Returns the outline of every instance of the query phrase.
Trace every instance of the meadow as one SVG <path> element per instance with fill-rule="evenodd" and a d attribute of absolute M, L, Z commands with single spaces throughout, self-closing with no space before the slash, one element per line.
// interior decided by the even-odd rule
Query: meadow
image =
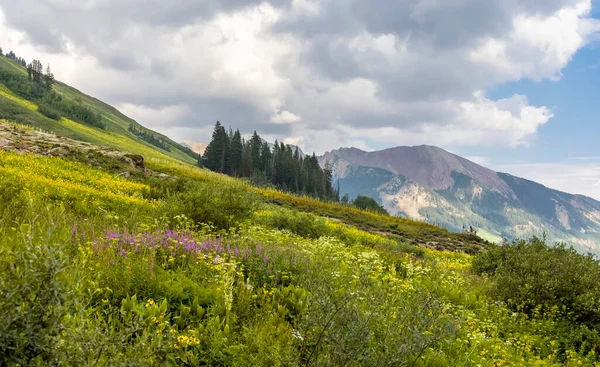
<path fill-rule="evenodd" d="M 497 247 L 423 223 L 361 211 L 354 208 L 252 186 L 248 183 L 159 157 L 147 159 L 152 168 L 173 177 L 163 178 L 137 173 L 125 179 L 112 172 L 94 169 L 78 160 L 0 152 L 0 365 L 131 366 L 165 365 L 210 366 L 599 366 L 599 335 L 598 261 L 563 248 L 550 248 L 537 238 Z M 440 243 L 441 252 L 425 245 L 433 241 Z"/>

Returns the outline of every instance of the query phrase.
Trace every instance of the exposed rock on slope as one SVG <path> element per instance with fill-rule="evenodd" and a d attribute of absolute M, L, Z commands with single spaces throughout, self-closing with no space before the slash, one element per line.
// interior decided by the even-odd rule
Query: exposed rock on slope
<path fill-rule="evenodd" d="M 122 176 L 128 176 L 134 172 L 140 172 L 150 175 L 164 176 L 146 168 L 144 159 L 142 155 L 123 152 L 113 149 L 58 136 L 23 126 L 0 121 L 0 149 L 15 152 L 19 154 L 31 154 L 49 156 L 58 156 L 78 160 L 96 168 L 113 171 L 120 171 Z"/>

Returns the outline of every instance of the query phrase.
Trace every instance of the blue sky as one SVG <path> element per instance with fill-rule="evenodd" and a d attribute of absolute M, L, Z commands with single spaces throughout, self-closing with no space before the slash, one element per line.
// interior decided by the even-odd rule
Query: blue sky
<path fill-rule="evenodd" d="M 527 145 L 515 147 L 465 147 L 453 150 L 457 154 L 469 157 L 491 168 L 534 180 L 563 191 L 584 194 L 600 200 L 600 41 L 592 41 L 576 53 L 566 67 L 562 69 L 560 79 L 535 81 L 528 79 L 501 84 L 485 92 L 490 99 L 506 98 L 516 93 L 528 96 L 529 104 L 548 106 L 554 115 L 549 121 L 538 129 L 536 135 Z M 600 18 L 599 2 L 594 2 L 591 17 Z"/>
<path fill-rule="evenodd" d="M 475 153 L 487 156 L 495 162 L 537 161 L 542 162 L 553 161 L 578 157 L 600 157 L 600 44 L 591 44 L 578 52 L 573 59 L 563 71 L 561 79 L 557 81 L 545 80 L 537 82 L 528 79 L 517 82 L 513 82 L 498 86 L 488 91 L 487 95 L 492 99 L 506 98 L 516 93 L 526 95 L 532 105 L 544 105 L 550 107 L 555 116 L 539 129 L 536 137 L 530 141 L 530 145 L 511 149 L 486 149 L 482 147 L 464 150 L 463 154 L 471 155 Z"/>

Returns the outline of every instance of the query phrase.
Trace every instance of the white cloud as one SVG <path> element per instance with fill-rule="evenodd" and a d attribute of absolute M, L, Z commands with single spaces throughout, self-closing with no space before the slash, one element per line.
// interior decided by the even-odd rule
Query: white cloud
<path fill-rule="evenodd" d="M 557 162 L 531 163 L 502 165 L 494 168 L 500 171 L 506 172 L 513 175 L 526 178 L 537 182 L 551 188 L 570 193 L 586 195 L 595 199 L 600 200 L 600 163 L 596 162 L 574 162 Z"/>
<path fill-rule="evenodd" d="M 173 6 L 157 0 L 146 6 L 154 11 L 141 10 L 137 0 L 119 1 L 108 0 L 79 3 L 24 0 L 16 2 L 0 0 L 0 47 L 14 50 L 29 59 L 36 57 L 51 63 L 58 78 L 119 107 L 143 124 L 176 134 L 175 139 L 187 138 L 190 128 L 197 128 L 197 140 L 208 140 L 215 119 L 246 132 L 256 129 L 262 134 L 297 141 L 304 150 L 322 152 L 345 144 L 367 149 L 374 146 L 425 143 L 453 147 L 464 145 L 497 145 L 509 147 L 528 144 L 553 116 L 551 107 L 530 105 L 526 96 L 518 95 L 494 101 L 484 93 L 493 86 L 525 78 L 557 80 L 575 53 L 600 29 L 598 21 L 589 18 L 592 0 L 517 1 L 421 0 L 413 2 L 388 1 L 370 5 L 339 0 L 206 1 L 203 6 L 188 4 Z M 46 17 L 23 17 L 33 11 Z"/>
<path fill-rule="evenodd" d="M 302 119 L 298 116 L 286 110 L 284 110 L 271 117 L 270 121 L 274 123 L 281 124 L 285 124 L 297 122 L 301 120 Z"/>

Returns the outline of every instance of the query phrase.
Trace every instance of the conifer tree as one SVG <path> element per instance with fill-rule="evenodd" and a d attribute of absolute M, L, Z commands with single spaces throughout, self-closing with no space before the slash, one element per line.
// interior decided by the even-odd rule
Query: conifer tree
<path fill-rule="evenodd" d="M 235 177 L 241 177 L 243 170 L 243 148 L 241 136 L 239 130 L 236 130 L 231 139 L 229 151 L 229 162 L 231 175 Z"/>
<path fill-rule="evenodd" d="M 51 71 L 50 64 L 48 64 L 47 67 L 46 72 L 44 76 L 44 83 L 46 87 L 46 88 L 50 88 L 53 84 L 55 80 L 54 75 Z"/>
<path fill-rule="evenodd" d="M 243 150 L 242 154 L 243 164 L 243 177 L 252 177 L 254 171 L 253 166 L 254 163 L 252 159 L 252 156 L 249 142 L 243 141 Z"/>
<path fill-rule="evenodd" d="M 227 165 L 229 145 L 229 139 L 226 131 L 219 121 L 217 121 L 214 128 L 212 138 L 204 153 L 204 160 L 207 168 L 214 171 L 222 173 L 227 173 L 228 163 Z"/>
<path fill-rule="evenodd" d="M 272 172 L 271 168 L 272 160 L 272 153 L 268 143 L 267 142 L 263 142 L 261 146 L 260 153 L 260 163 L 259 167 L 261 167 L 261 170 L 264 171 L 267 177 L 271 177 Z"/>
<path fill-rule="evenodd" d="M 252 161 L 254 164 L 254 170 L 265 170 L 265 167 L 259 164 L 260 160 L 260 154 L 262 142 L 262 140 L 255 130 L 250 140 L 250 149 L 252 157 Z"/>

